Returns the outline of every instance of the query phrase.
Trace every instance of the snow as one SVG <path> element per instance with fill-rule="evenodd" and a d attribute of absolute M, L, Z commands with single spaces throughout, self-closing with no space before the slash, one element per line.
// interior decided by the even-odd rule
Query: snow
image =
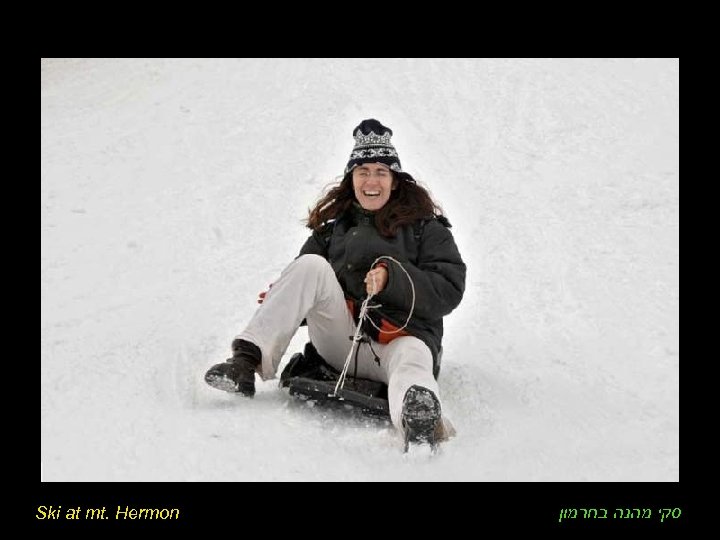
<path fill-rule="evenodd" d="M 41 476 L 43 481 L 478 481 L 679 481 L 679 60 L 675 59 L 42 59 L 41 64 Z M 258 382 L 256 398 L 247 399 L 213 390 L 202 381 L 205 369 L 229 356 L 229 344 L 253 313 L 257 296 L 296 255 L 309 231 L 301 224 L 308 208 L 341 173 L 352 146 L 352 127 L 370 116 L 391 127 L 402 165 L 432 192 L 452 222 L 454 235 L 469 269 L 462 305 L 447 317 L 440 384 L 444 410 L 459 433 L 434 456 L 403 455 L 400 435 L 387 423 L 295 401 L 273 381 Z M 305 343 L 307 332 L 299 330 L 282 364 Z"/>

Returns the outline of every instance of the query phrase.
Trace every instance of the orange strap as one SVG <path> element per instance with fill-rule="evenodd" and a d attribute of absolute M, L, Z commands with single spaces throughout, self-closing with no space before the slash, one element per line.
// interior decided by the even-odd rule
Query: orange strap
<path fill-rule="evenodd" d="M 380 329 L 383 331 L 379 333 L 378 338 L 378 342 L 382 344 L 387 344 L 399 337 L 412 335 L 403 330 L 399 332 L 395 332 L 400 328 L 391 323 L 385 319 L 381 319 Z M 384 333 L 386 332 L 393 332 L 391 333 Z"/>
<path fill-rule="evenodd" d="M 398 327 L 383 318 L 382 317 L 379 328 L 383 331 L 378 333 L 378 343 L 383 344 L 387 344 L 398 337 L 407 336 L 412 335 L 404 330 L 397 333 Z M 355 313 L 354 309 L 355 305 L 352 299 L 346 299 L 347 306 L 354 319 Z"/>

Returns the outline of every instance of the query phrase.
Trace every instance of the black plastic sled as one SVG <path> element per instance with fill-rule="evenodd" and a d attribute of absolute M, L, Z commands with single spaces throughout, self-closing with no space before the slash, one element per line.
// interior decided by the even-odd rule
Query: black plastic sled
<path fill-rule="evenodd" d="M 301 399 L 314 401 L 322 405 L 347 407 L 358 410 L 364 414 L 378 418 L 390 419 L 387 385 L 381 382 L 360 378 L 356 378 L 346 374 L 345 383 L 335 396 L 335 389 L 340 372 L 328 364 L 319 354 L 312 343 L 308 342 L 305 346 L 304 353 L 297 353 L 292 356 L 280 376 L 280 387 L 288 387 L 290 395 Z M 434 370 L 435 379 L 438 375 L 441 355 L 438 355 L 438 362 Z"/>

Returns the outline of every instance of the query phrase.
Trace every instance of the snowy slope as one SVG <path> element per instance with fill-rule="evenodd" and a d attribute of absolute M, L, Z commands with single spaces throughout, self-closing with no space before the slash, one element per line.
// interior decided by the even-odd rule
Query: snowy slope
<path fill-rule="evenodd" d="M 444 480 L 551 481 L 679 481 L 679 63 L 678 59 L 539 60 L 299 59 L 41 60 L 41 456 L 44 481 Z M 252 401 L 207 388 L 201 377 L 209 366 L 228 357 L 230 342 L 254 311 L 256 297 L 296 255 L 308 232 L 301 222 L 323 188 L 341 174 L 352 145 L 351 128 L 371 116 L 391 127 L 402 163 L 442 204 L 469 269 L 464 303 L 446 319 L 445 355 L 440 383 L 445 409 L 459 433 L 433 460 L 402 456 L 400 438 L 389 424 L 296 403 L 272 381 L 261 382 Z M 300 330 L 286 356 L 302 347 L 307 334 Z"/>

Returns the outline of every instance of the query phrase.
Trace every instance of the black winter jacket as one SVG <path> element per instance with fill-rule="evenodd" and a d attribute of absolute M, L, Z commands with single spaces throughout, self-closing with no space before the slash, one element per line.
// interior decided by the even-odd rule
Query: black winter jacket
<path fill-rule="evenodd" d="M 416 299 L 413 313 L 405 331 L 427 343 L 436 364 L 444 330 L 442 318 L 458 306 L 463 296 L 465 286 L 466 268 L 450 231 L 448 222 L 443 218 L 430 218 L 416 224 L 401 227 L 393 238 L 382 237 L 375 227 L 373 214 L 364 210 L 358 205 L 353 205 L 342 217 L 327 224 L 322 230 L 313 232 L 301 249 L 300 254 L 319 254 L 329 261 L 346 296 L 355 305 L 357 318 L 360 305 L 366 296 L 364 278 L 377 257 L 384 255 L 392 257 L 401 263 L 414 282 Z M 388 280 L 386 287 L 370 303 L 381 303 L 380 308 L 367 311 L 377 326 L 381 327 L 381 319 L 385 319 L 396 327 L 401 327 L 407 319 L 412 303 L 412 290 L 407 276 L 394 262 L 384 259 L 387 264 Z M 371 338 L 378 340 L 378 331 L 366 321 L 363 328 Z"/>

